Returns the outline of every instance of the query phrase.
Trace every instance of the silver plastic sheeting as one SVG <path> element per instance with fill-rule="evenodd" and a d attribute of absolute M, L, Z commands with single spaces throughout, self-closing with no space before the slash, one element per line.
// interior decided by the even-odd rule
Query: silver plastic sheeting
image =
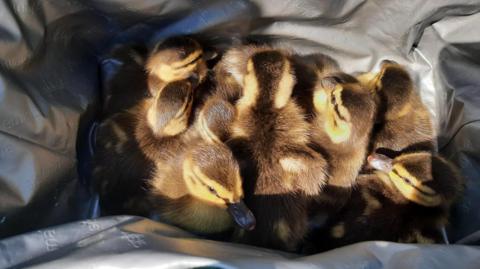
<path fill-rule="evenodd" d="M 359 0 L 303 1 L 190 1 L 118 0 L 54 1 L 5 0 L 0 3 L 0 239 L 0 267 L 77 268 L 142 268 L 170 267 L 177 268 L 211 266 L 223 268 L 245 267 L 252 268 L 394 268 L 480 268 L 480 231 L 480 30 L 480 0 L 447 0 L 427 1 L 417 0 L 363 1 Z M 452 245 L 410 245 L 381 242 L 362 243 L 311 256 L 304 257 L 245 246 L 199 239 L 175 228 L 144 219 L 132 217 L 113 217 L 96 220 L 84 220 L 97 216 L 95 196 L 90 190 L 88 178 L 89 130 L 99 110 L 102 76 L 106 68 L 104 54 L 115 44 L 137 41 L 151 44 L 168 36 L 200 32 L 210 45 L 223 49 L 244 39 L 268 41 L 279 47 L 290 49 L 301 54 L 320 52 L 335 57 L 346 72 L 375 71 L 382 59 L 391 59 L 408 66 L 423 99 L 434 117 L 438 134 L 438 147 L 441 152 L 460 166 L 467 182 L 465 198 L 454 208 L 447 236 Z M 52 226 L 72 221 L 77 222 L 60 226 Z"/>

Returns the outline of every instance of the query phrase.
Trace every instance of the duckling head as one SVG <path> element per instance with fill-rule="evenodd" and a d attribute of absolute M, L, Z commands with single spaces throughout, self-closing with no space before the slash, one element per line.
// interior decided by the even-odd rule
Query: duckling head
<path fill-rule="evenodd" d="M 146 69 L 149 75 L 154 77 L 165 83 L 190 78 L 192 77 L 200 83 L 205 79 L 207 73 L 207 69 L 204 52 L 200 44 L 195 40 L 189 37 L 183 36 L 167 38 L 166 40 L 156 45 L 149 57 L 146 64 Z"/>
<path fill-rule="evenodd" d="M 395 62 L 388 60 L 382 61 L 380 70 L 377 74 L 367 73 L 363 74 L 358 77 L 362 84 L 368 88 L 379 97 L 379 102 L 380 102 L 383 114 L 386 119 L 394 119 L 402 116 L 410 112 L 413 108 L 410 101 L 410 97 L 414 92 L 413 82 L 407 71 L 400 65 Z"/>
<path fill-rule="evenodd" d="M 248 59 L 246 73 L 244 79 L 243 96 L 239 101 L 240 106 L 272 107 L 275 109 L 281 109 L 287 104 L 290 99 L 295 82 L 295 80 L 289 59 L 284 53 L 276 50 L 266 50 L 254 54 Z"/>
<path fill-rule="evenodd" d="M 183 163 L 183 178 L 189 194 L 195 198 L 201 201 L 217 207 L 224 208 L 228 211 L 235 223 L 243 229 L 250 230 L 254 229 L 256 222 L 254 215 L 247 207 L 243 201 L 243 194 L 242 181 L 239 170 L 239 166 L 230 150 L 224 144 L 200 143 L 189 151 Z"/>
<path fill-rule="evenodd" d="M 163 90 L 157 93 L 152 103 L 147 111 L 147 120 L 148 124 L 155 134 L 161 136 L 174 136 L 181 133 L 187 129 L 193 101 L 193 86 L 191 82 L 187 80 L 181 80 L 168 83 Z"/>
<path fill-rule="evenodd" d="M 368 135 L 373 124 L 376 107 L 373 95 L 353 77 L 344 73 L 337 73 L 321 79 L 318 81 L 314 90 L 313 102 L 316 114 L 322 115 L 323 120 L 324 129 L 332 142 L 337 144 L 349 141 L 353 141 L 361 137 Z"/>
<path fill-rule="evenodd" d="M 435 156 L 428 152 L 417 152 L 415 153 L 408 153 L 400 155 L 393 159 L 380 154 L 373 154 L 368 157 L 368 161 L 370 165 L 384 175 L 388 175 L 389 182 L 387 184 L 396 189 L 406 200 L 428 207 L 434 207 L 442 205 L 449 205 L 457 196 L 462 186 L 461 179 L 457 170 L 452 164 L 439 156 Z"/>

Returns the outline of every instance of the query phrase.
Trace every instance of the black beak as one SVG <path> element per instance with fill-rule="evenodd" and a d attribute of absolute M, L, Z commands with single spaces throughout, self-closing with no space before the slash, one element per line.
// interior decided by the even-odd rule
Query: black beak
<path fill-rule="evenodd" d="M 249 231 L 254 229 L 256 224 L 256 220 L 252 212 L 248 208 L 243 201 L 239 201 L 241 202 L 230 204 L 228 204 L 228 209 L 227 209 L 229 213 L 237 224 L 241 228 Z"/>

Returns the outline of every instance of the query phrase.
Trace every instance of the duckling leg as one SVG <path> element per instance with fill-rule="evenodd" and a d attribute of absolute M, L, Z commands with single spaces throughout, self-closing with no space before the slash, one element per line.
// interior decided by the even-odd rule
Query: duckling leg
<path fill-rule="evenodd" d="M 181 133 L 187 129 L 190 115 L 192 110 L 193 94 L 192 84 L 187 80 L 182 80 L 168 83 L 162 91 L 158 93 L 148 109 L 147 114 L 147 120 L 150 127 L 156 136 L 159 137 L 175 136 Z"/>
<path fill-rule="evenodd" d="M 284 183 L 292 187 L 293 189 L 302 191 L 305 195 L 316 195 L 320 193 L 327 180 L 327 163 L 324 157 L 318 153 L 308 148 L 298 150 L 292 150 L 279 160 L 280 165 L 285 172 Z"/>

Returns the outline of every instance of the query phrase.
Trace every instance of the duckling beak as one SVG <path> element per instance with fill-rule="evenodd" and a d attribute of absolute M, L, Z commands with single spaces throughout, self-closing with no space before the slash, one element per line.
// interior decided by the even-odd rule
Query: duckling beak
<path fill-rule="evenodd" d="M 254 229 L 256 224 L 256 220 L 253 214 L 243 201 L 241 201 L 237 203 L 231 203 L 227 205 L 228 207 L 227 209 L 229 213 L 237 224 L 241 228 L 249 231 Z"/>
<path fill-rule="evenodd" d="M 374 153 L 367 157 L 367 161 L 369 165 L 370 166 L 375 169 L 378 170 L 388 173 L 392 170 L 392 159 L 382 154 Z"/>

